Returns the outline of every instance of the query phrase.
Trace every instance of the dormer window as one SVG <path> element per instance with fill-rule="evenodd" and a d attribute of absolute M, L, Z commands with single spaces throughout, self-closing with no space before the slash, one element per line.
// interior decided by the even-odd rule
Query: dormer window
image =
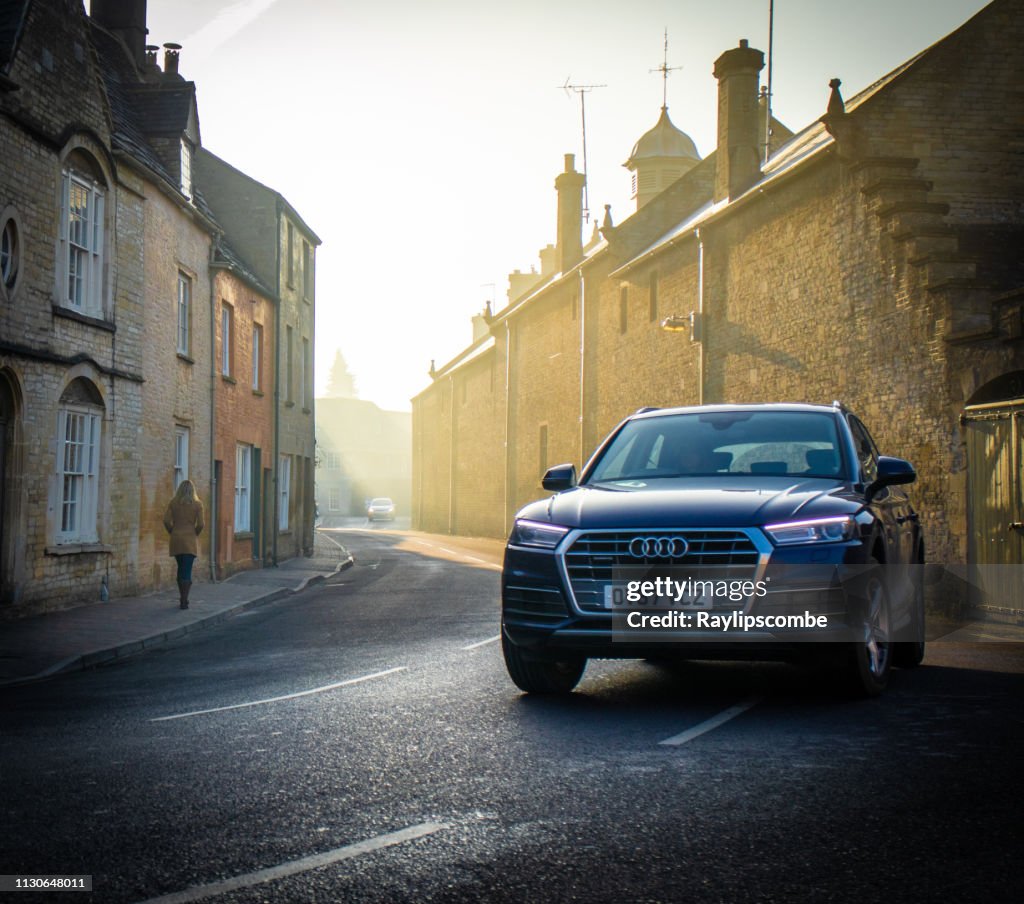
<path fill-rule="evenodd" d="M 181 141 L 180 164 L 180 184 L 181 190 L 185 196 L 191 200 L 193 195 L 192 174 L 192 167 L 193 149 L 191 144 L 184 138 Z"/>

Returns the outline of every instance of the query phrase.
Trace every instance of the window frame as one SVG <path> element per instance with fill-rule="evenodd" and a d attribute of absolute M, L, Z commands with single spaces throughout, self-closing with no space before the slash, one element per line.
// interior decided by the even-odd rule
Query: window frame
<path fill-rule="evenodd" d="M 93 177 L 71 166 L 63 166 L 61 172 L 60 236 L 57 269 L 57 298 L 60 306 L 88 317 L 99 318 L 104 317 L 104 271 L 107 234 L 105 218 L 106 186 Z M 84 193 L 84 210 L 81 216 L 73 216 L 72 205 L 73 191 Z M 79 205 L 74 211 L 83 211 Z"/>
<path fill-rule="evenodd" d="M 194 155 L 192 144 L 187 139 L 183 137 L 180 143 L 179 176 L 179 185 L 183 195 L 191 201 L 194 196 L 194 189 L 192 171 L 192 167 Z"/>
<path fill-rule="evenodd" d="M 189 478 L 190 458 L 190 430 L 187 426 L 175 425 L 175 457 L 173 482 L 175 492 L 182 481 Z"/>
<path fill-rule="evenodd" d="M 252 529 L 252 469 L 253 445 L 238 443 L 236 447 L 235 478 L 234 530 L 235 534 L 250 533 Z"/>
<path fill-rule="evenodd" d="M 313 301 L 313 260 L 314 258 L 312 246 L 305 238 L 302 242 L 303 255 L 302 268 L 302 291 L 303 299 L 307 301 Z"/>
<path fill-rule="evenodd" d="M 192 277 L 182 269 L 178 269 L 176 311 L 177 315 L 176 348 L 178 354 L 187 358 L 191 358 L 191 338 L 192 294 Z"/>
<path fill-rule="evenodd" d="M 20 274 L 21 252 L 21 229 L 17 218 L 11 213 L 5 211 L 0 220 L 0 285 L 8 293 L 13 293 L 17 286 Z"/>
<path fill-rule="evenodd" d="M 282 453 L 279 457 L 278 492 L 279 499 L 278 512 L 278 530 L 283 531 L 289 530 L 290 520 L 290 515 L 292 456 Z"/>
<path fill-rule="evenodd" d="M 293 363 L 294 329 L 289 324 L 286 328 L 286 349 L 285 398 L 286 402 L 294 404 Z"/>
<path fill-rule="evenodd" d="M 58 495 L 56 541 L 57 545 L 98 542 L 99 461 L 101 450 L 103 409 L 79 402 L 62 402 L 58 410 L 56 471 L 58 480 L 57 491 Z M 82 456 L 87 459 L 78 470 L 68 470 L 70 445 L 81 447 Z M 69 437 L 70 417 L 81 418 L 79 422 L 85 429 L 85 440 Z M 74 499 L 69 499 L 68 487 L 77 487 Z"/>
<path fill-rule="evenodd" d="M 261 392 L 263 372 L 262 364 L 263 344 L 263 325 L 253 322 L 253 330 L 251 360 L 251 387 L 254 392 Z"/>
<path fill-rule="evenodd" d="M 233 362 L 234 358 L 235 336 L 234 307 L 225 301 L 221 303 L 221 344 L 220 367 L 222 377 L 233 378 L 234 374 Z"/>
<path fill-rule="evenodd" d="M 312 348 L 309 338 L 302 337 L 301 359 L 300 363 L 301 371 L 299 385 L 301 408 L 305 411 L 309 411 L 312 400 L 312 388 L 310 384 L 312 377 Z"/>

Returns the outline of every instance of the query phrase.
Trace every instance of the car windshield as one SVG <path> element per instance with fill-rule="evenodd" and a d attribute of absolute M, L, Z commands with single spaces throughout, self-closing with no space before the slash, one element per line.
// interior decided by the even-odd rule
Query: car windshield
<path fill-rule="evenodd" d="M 372 506 L 389 506 L 392 504 L 392 500 L 390 498 L 382 497 L 373 499 L 371 503 Z"/>
<path fill-rule="evenodd" d="M 736 411 L 701 412 L 640 418 L 627 423 L 604 452 L 585 484 L 696 476 L 761 475 L 836 478 L 842 473 L 842 461 L 834 416 L 821 412 L 799 411 Z"/>

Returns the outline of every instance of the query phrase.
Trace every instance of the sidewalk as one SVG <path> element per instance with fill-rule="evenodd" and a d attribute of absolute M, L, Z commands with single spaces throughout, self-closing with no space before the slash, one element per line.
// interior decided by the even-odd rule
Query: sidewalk
<path fill-rule="evenodd" d="M 127 597 L 0 623 L 0 687 L 28 682 L 118 659 L 223 621 L 234 613 L 292 594 L 354 564 L 350 553 L 334 539 L 317 530 L 313 556 L 290 559 L 274 567 L 241 572 L 220 583 L 196 582 L 192 587 L 189 610 L 180 610 L 176 588 L 138 597 Z"/>

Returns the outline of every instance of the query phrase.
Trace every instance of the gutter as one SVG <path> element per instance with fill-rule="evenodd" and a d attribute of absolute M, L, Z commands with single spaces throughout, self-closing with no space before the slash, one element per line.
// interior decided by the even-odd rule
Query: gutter
<path fill-rule="evenodd" d="M 216 457 L 216 386 L 217 382 L 216 327 L 216 312 L 215 269 L 213 263 L 216 252 L 216 238 L 210 245 L 209 287 L 210 293 L 210 337 L 211 341 L 210 368 L 210 495 L 211 502 L 210 531 L 210 575 L 211 583 L 217 583 L 217 547 L 216 542 L 218 530 L 218 490 L 215 465 Z"/>
<path fill-rule="evenodd" d="M 276 195 L 275 245 L 276 253 L 275 282 L 275 295 L 278 300 L 275 306 L 275 327 L 274 346 L 275 350 L 274 427 L 272 474 L 273 502 L 272 544 L 271 557 L 273 566 L 278 567 L 279 511 L 278 473 L 279 463 L 281 390 L 281 370 L 280 366 L 281 350 L 281 234 L 282 200 L 280 195 Z M 259 552 L 262 560 L 263 551 Z"/>

